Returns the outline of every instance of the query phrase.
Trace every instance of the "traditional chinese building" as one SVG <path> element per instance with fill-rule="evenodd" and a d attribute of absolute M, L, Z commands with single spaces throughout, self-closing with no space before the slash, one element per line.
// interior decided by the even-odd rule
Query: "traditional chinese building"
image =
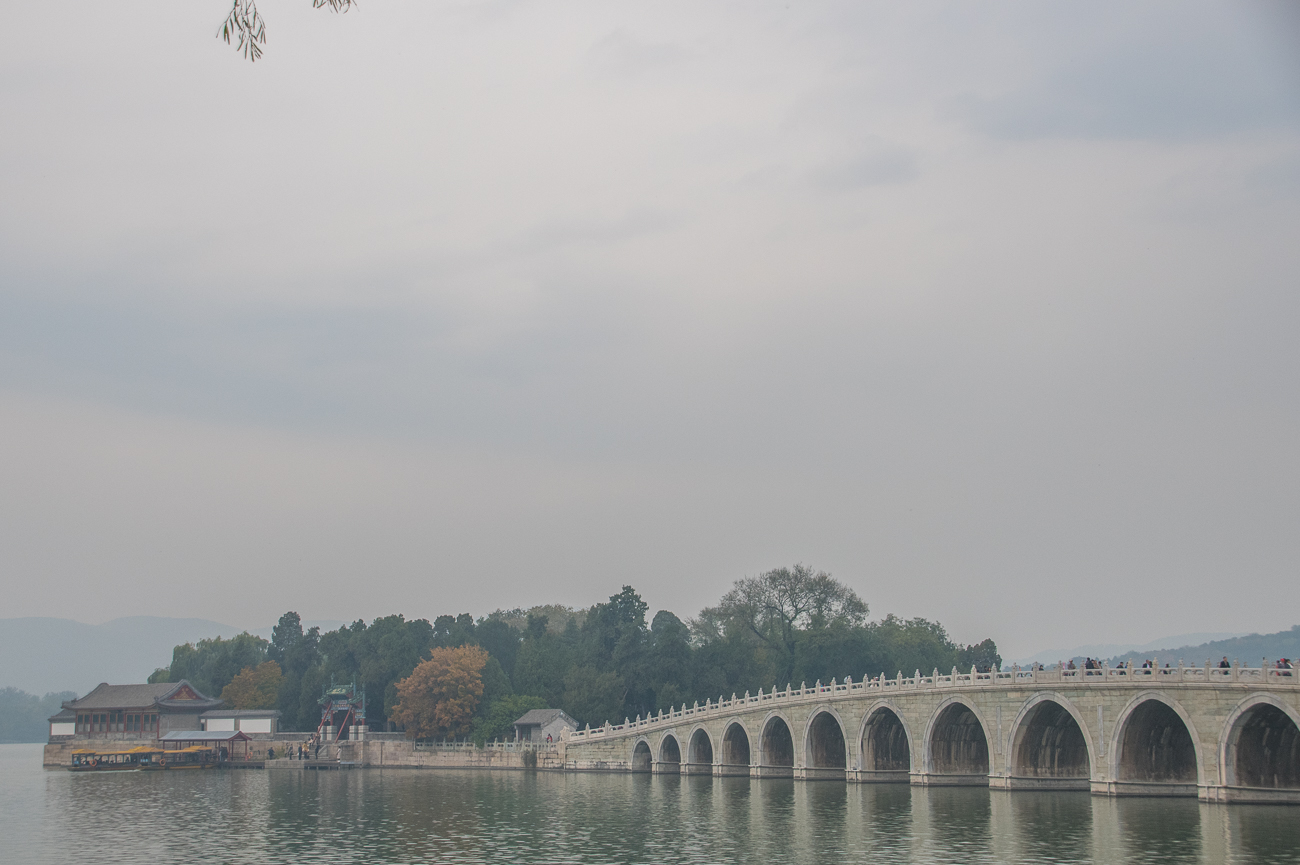
<path fill-rule="evenodd" d="M 49 719 L 51 734 L 45 757 L 45 765 L 67 765 L 73 749 L 123 742 L 144 743 L 153 742 L 174 731 L 194 731 L 202 729 L 200 718 L 206 712 L 221 707 L 222 701 L 205 696 L 185 680 L 178 683 L 115 685 L 103 683 L 80 699 L 65 702 L 61 711 Z"/>
<path fill-rule="evenodd" d="M 579 723 L 560 709 L 535 709 L 529 711 L 513 723 L 517 741 L 532 742 L 546 742 L 550 736 L 550 741 L 558 741 L 563 730 L 578 730 Z"/>

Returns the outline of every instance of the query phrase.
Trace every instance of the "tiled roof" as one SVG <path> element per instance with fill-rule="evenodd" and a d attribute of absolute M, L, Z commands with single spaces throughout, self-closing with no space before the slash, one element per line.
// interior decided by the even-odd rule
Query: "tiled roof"
<path fill-rule="evenodd" d="M 76 718 L 76 713 L 73 709 L 64 708 L 54 715 L 49 717 L 47 721 L 54 722 L 75 722 Z"/>
<path fill-rule="evenodd" d="M 535 709 L 529 711 L 523 716 L 514 722 L 514 725 L 522 725 L 529 726 L 533 725 L 544 726 L 550 723 L 558 717 L 562 716 L 565 721 L 571 723 L 576 729 L 576 721 L 559 709 Z"/>
<path fill-rule="evenodd" d="M 173 731 L 161 737 L 161 741 L 166 742 L 188 741 L 193 742 L 225 742 L 233 740 L 247 740 L 249 736 L 239 731 Z"/>
<path fill-rule="evenodd" d="M 87 709 L 135 708 L 152 706 L 156 703 L 164 703 L 169 706 L 185 705 L 208 708 L 221 704 L 219 700 L 213 700 L 201 694 L 188 683 L 183 681 L 179 683 L 169 683 L 114 685 L 102 683 L 82 698 L 64 703 L 64 707 L 76 710 Z M 176 700 L 167 701 L 166 697 L 183 686 L 187 685 L 201 696 L 199 700 L 180 701 Z"/>

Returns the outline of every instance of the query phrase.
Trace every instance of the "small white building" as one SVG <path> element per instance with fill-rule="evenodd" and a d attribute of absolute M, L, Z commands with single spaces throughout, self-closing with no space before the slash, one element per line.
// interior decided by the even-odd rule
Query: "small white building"
<path fill-rule="evenodd" d="M 203 713 L 200 718 L 202 730 L 210 732 L 229 732 L 238 731 L 248 734 L 274 734 L 278 732 L 278 723 L 281 713 L 277 710 L 257 710 L 215 709 Z"/>
<path fill-rule="evenodd" d="M 578 729 L 578 722 L 559 709 L 533 709 L 513 723 L 516 733 L 516 741 L 535 742 L 546 742 L 549 736 L 551 741 L 559 741 L 561 732 L 565 729 L 574 730 Z"/>
<path fill-rule="evenodd" d="M 50 740 L 52 741 L 58 738 L 75 736 L 76 731 L 77 713 L 69 708 L 65 708 L 48 719 L 50 727 Z"/>

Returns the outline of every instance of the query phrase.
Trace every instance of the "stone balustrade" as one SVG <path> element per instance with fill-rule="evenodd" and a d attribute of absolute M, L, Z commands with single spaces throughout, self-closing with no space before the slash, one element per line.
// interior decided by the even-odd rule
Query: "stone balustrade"
<path fill-rule="evenodd" d="M 1254 668 L 1233 664 L 1229 667 L 1214 666 L 1208 662 L 1202 667 L 1189 667 L 1180 662 L 1177 667 L 1110 667 L 1104 664 L 1095 669 L 1017 668 L 1002 671 L 980 672 L 973 668 L 968 672 L 960 672 L 955 668 L 947 675 L 934 670 L 931 675 L 922 675 L 919 670 L 907 678 L 900 671 L 894 679 L 886 679 L 884 675 L 855 682 L 849 676 L 841 683 L 805 685 L 794 689 L 789 683 L 784 690 L 759 691 L 757 695 L 745 694 L 687 706 L 614 725 L 608 722 L 600 727 L 566 732 L 567 741 L 577 742 L 584 739 L 631 732 L 665 724 L 672 725 L 698 717 L 757 708 L 766 703 L 809 701 L 887 693 L 975 686 L 1014 687 L 1057 685 L 1099 685 L 1162 686 L 1180 684 L 1212 684 L 1249 683 L 1300 688 L 1299 670 L 1264 665 Z"/>

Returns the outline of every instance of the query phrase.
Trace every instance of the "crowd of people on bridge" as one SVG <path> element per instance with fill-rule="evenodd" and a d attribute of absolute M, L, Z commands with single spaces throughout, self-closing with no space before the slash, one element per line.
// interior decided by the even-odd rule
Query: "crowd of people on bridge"
<path fill-rule="evenodd" d="M 1083 660 L 1082 669 L 1086 671 L 1102 670 L 1104 662 L 1088 657 Z M 1292 670 L 1292 662 L 1289 658 L 1282 657 L 1275 662 L 1274 668 L 1280 670 Z M 1067 662 L 1058 661 L 1057 669 L 1072 671 L 1078 669 L 1075 660 L 1071 659 Z M 1154 670 L 1161 667 L 1157 659 L 1147 659 L 1142 662 L 1141 669 L 1148 670 Z M 1133 669 L 1133 660 L 1118 663 L 1112 670 L 1125 671 Z M 1227 656 L 1223 656 L 1217 667 L 1223 669 L 1230 669 L 1232 665 Z M 1165 662 L 1164 669 L 1171 669 L 1171 663 Z"/>

